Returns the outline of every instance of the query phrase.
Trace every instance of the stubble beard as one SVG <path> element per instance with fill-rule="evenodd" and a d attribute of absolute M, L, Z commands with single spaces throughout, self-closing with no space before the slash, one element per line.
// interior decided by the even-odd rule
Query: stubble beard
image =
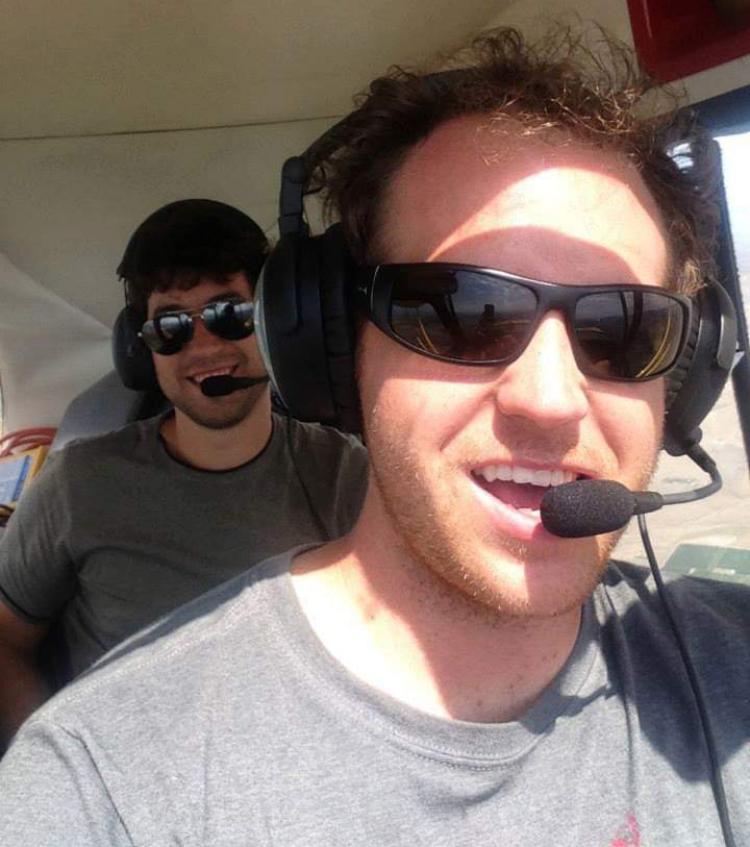
<path fill-rule="evenodd" d="M 183 414 L 194 423 L 207 429 L 216 430 L 229 429 L 241 423 L 248 418 L 266 387 L 264 384 L 238 390 L 227 396 L 233 399 L 231 405 L 220 397 L 215 399 L 205 398 L 206 405 L 211 404 L 213 409 L 202 407 L 202 400 L 194 401 L 178 397 L 172 401 L 175 407 Z"/>
<path fill-rule="evenodd" d="M 452 598 L 455 606 L 471 610 L 486 621 L 488 616 L 497 620 L 546 619 L 563 615 L 582 605 L 595 589 L 621 532 L 593 538 L 560 541 L 568 549 L 564 557 L 571 560 L 569 570 L 553 586 L 526 574 L 540 571 L 537 552 L 531 544 L 495 534 L 490 539 L 467 534 L 450 496 L 451 478 L 460 472 L 444 464 L 430 472 L 415 451 L 404 443 L 404 439 L 371 420 L 367 433 L 373 478 L 383 506 L 418 583 L 436 585 L 441 605 Z M 524 586 L 513 580 L 511 574 L 523 577 Z M 494 565 L 502 572 L 499 578 L 493 578 Z M 496 556 L 487 557 L 486 550 L 496 551 Z"/>

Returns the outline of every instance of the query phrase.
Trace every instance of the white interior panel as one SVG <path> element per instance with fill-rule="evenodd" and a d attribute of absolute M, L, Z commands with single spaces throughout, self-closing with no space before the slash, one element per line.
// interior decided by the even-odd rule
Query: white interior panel
<path fill-rule="evenodd" d="M 0 182 L 3 186 L 3 201 L 0 205 L 0 248 L 15 264 L 47 288 L 109 326 L 124 302 L 115 272 L 128 239 L 137 225 L 150 213 L 167 202 L 186 197 L 207 197 L 236 205 L 255 218 L 263 228 L 272 231 L 276 218 L 280 165 L 286 157 L 300 151 L 329 125 L 330 121 L 318 120 L 238 129 L 106 137 L 18 143 L 0 145 Z"/>
<path fill-rule="evenodd" d="M 112 368 L 109 328 L 93 318 L 81 312 L 21 272 L 0 253 L 0 372 L 2 379 L 4 433 L 28 427 L 56 426 L 70 399 Z"/>

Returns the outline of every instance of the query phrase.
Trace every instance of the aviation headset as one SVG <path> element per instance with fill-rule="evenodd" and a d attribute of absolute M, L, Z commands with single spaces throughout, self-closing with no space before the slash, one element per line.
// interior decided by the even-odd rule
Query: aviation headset
<path fill-rule="evenodd" d="M 144 321 L 143 314 L 128 302 L 118 315 L 114 325 L 112 339 L 112 352 L 115 369 L 126 388 L 137 391 L 155 392 L 160 390 L 155 371 L 151 352 L 139 336 L 140 329 Z"/>
<path fill-rule="evenodd" d="M 321 236 L 311 236 L 304 215 L 303 201 L 312 175 L 308 167 L 316 149 L 336 147 L 336 133 L 347 121 L 346 117 L 313 143 L 303 155 L 286 160 L 281 175 L 279 230 L 281 237 L 265 263 L 256 297 L 256 324 L 262 353 L 273 382 L 281 398 L 293 416 L 303 420 L 328 423 L 353 432 L 361 431 L 360 408 L 354 372 L 356 314 L 352 304 L 355 264 L 346 247 L 340 224 L 331 225 Z M 701 439 L 699 426 L 717 400 L 732 369 L 737 343 L 737 323 L 733 302 L 722 285 L 706 285 L 693 300 L 692 321 L 687 344 L 675 368 L 667 376 L 667 412 L 663 446 L 671 455 L 681 455 Z M 443 74 L 431 74 L 430 81 L 439 81 Z"/>
<path fill-rule="evenodd" d="M 146 315 L 130 301 L 127 279 L 125 281 L 125 294 L 126 304 L 117 317 L 114 325 L 112 339 L 112 352 L 115 368 L 125 387 L 137 391 L 160 392 L 151 352 L 139 335 Z M 231 228 L 240 236 L 248 237 L 262 245 L 266 244 L 266 238 L 259 226 L 248 216 L 236 208 L 214 200 L 193 199 L 177 201 L 161 208 L 146 219 L 133 233 L 126 247 L 118 273 L 124 278 L 125 268 L 137 266 L 144 250 L 143 228 L 157 215 L 168 215 L 170 211 L 186 204 L 191 203 L 191 218 L 194 214 L 196 219 L 189 224 L 199 230 L 201 215 L 211 222 L 218 213 L 222 218 L 222 228 Z M 260 258 L 256 267 L 246 269 L 255 279 L 260 269 Z"/>

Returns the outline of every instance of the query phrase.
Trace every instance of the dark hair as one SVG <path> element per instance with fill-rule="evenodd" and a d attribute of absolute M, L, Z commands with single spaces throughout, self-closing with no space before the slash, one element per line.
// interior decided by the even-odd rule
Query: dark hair
<path fill-rule="evenodd" d="M 637 168 L 661 211 L 671 250 L 670 288 L 692 294 L 713 271 L 712 252 L 717 225 L 714 200 L 715 168 L 707 134 L 703 133 L 687 111 L 674 109 L 674 96 L 668 113 L 650 117 L 641 114 L 646 96 L 657 86 L 638 68 L 632 51 L 599 31 L 599 43 L 590 48 L 585 38 L 560 27 L 536 44 L 527 44 L 519 31 L 509 28 L 486 33 L 452 58 L 455 69 L 433 74 L 417 73 L 397 68 L 372 83 L 355 111 L 311 149 L 308 163 L 311 190 L 323 189 L 327 217 L 340 219 L 348 245 L 357 262 L 376 262 L 380 212 L 389 181 L 411 148 L 441 124 L 464 115 L 485 115 L 491 119 L 506 116 L 521 126 L 525 136 L 560 130 L 563 136 L 624 154 Z M 679 167 L 670 152 L 675 144 L 686 142 L 690 167 Z"/>
<path fill-rule="evenodd" d="M 129 304 L 145 317 L 148 298 L 155 291 L 164 291 L 174 286 L 185 289 L 192 288 L 205 278 L 224 283 L 234 273 L 244 272 L 253 288 L 269 249 L 265 234 L 252 219 L 236 208 L 221 202 L 205 199 L 185 199 L 163 206 L 143 221 L 132 235 L 117 270 L 118 277 L 124 281 Z"/>

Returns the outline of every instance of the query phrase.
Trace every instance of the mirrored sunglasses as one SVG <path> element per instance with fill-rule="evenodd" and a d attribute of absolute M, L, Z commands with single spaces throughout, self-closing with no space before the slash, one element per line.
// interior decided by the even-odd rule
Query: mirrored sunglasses
<path fill-rule="evenodd" d="M 170 312 L 158 315 L 143 324 L 139 334 L 145 343 L 152 351 L 161 355 L 172 355 L 178 352 L 194 337 L 194 321 L 198 319 L 202 320 L 206 329 L 218 337 L 228 340 L 239 340 L 250 336 L 254 330 L 254 310 L 252 301 L 242 300 L 218 300 L 205 305 L 202 309 L 191 312 L 186 311 Z"/>
<path fill-rule="evenodd" d="M 578 368 L 586 375 L 613 381 L 645 381 L 665 374 L 676 364 L 684 347 L 690 323 L 691 308 L 689 298 L 649 285 L 567 285 L 533 280 L 497 270 L 458 264 L 434 263 L 380 265 L 362 269 L 357 289 L 360 305 L 374 324 L 392 339 L 411 350 L 434 359 L 458 364 L 485 366 L 510 363 L 522 354 L 546 313 L 553 310 L 563 313 Z"/>

